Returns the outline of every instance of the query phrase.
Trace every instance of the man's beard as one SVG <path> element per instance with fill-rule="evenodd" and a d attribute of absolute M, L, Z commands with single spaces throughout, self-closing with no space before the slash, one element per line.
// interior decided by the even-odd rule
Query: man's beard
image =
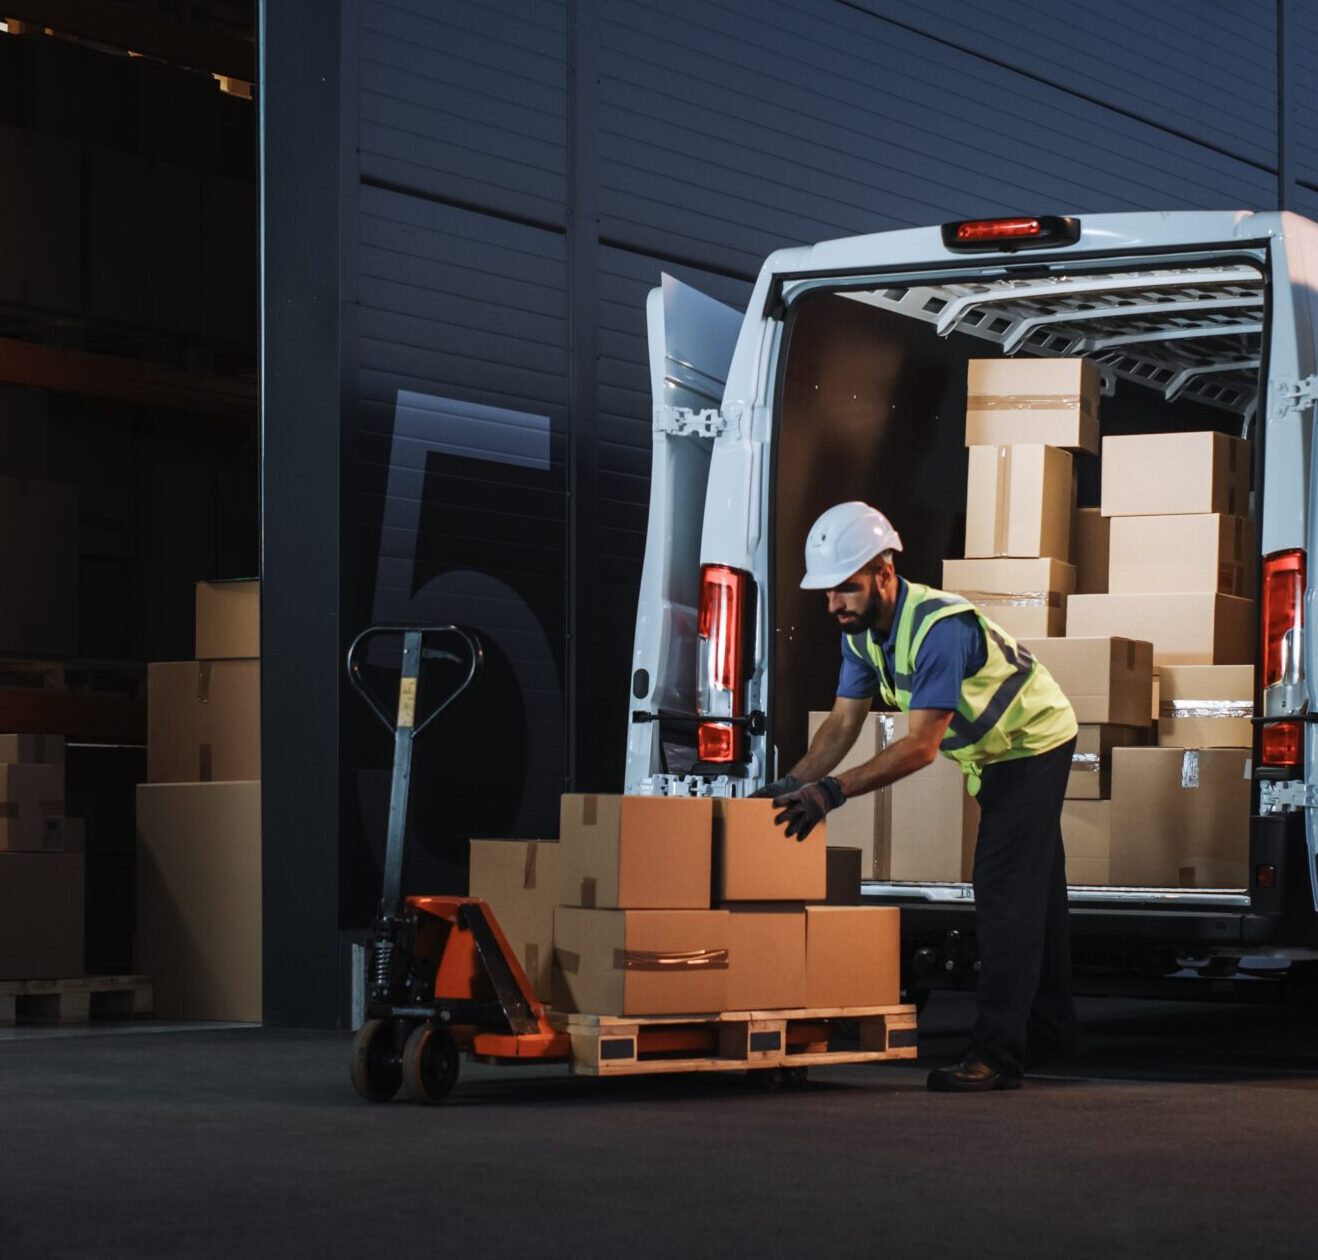
<path fill-rule="evenodd" d="M 877 595 L 872 595 L 864 608 L 853 618 L 835 613 L 835 619 L 845 633 L 854 634 L 872 630 L 877 624 L 882 610 L 880 601 Z"/>

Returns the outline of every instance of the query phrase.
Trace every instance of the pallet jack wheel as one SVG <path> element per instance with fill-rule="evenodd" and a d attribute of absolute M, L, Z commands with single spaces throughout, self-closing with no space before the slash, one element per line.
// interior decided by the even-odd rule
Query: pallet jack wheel
<path fill-rule="evenodd" d="M 458 1078 L 460 1065 L 459 1050 L 448 1027 L 428 1021 L 413 1030 L 404 1047 L 402 1066 L 402 1080 L 404 1092 L 413 1099 L 430 1104 L 440 1103 L 447 1098 Z"/>
<path fill-rule="evenodd" d="M 808 1068 L 803 1066 L 794 1066 L 788 1067 L 779 1066 L 771 1068 L 751 1069 L 747 1072 L 748 1082 L 754 1087 L 764 1092 L 777 1092 L 785 1089 L 797 1091 L 802 1090 L 806 1087 L 808 1076 Z"/>
<path fill-rule="evenodd" d="M 393 1022 L 385 1019 L 372 1019 L 363 1024 L 353 1038 L 350 1060 L 350 1074 L 353 1085 L 360 1096 L 369 1101 L 378 1102 L 388 1101 L 396 1095 L 402 1083 L 403 1069 L 397 1052 Z"/>

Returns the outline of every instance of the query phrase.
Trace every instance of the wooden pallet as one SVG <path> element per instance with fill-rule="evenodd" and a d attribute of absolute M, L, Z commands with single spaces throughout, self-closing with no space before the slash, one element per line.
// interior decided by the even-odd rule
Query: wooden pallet
<path fill-rule="evenodd" d="M 824 1066 L 916 1058 L 917 1052 L 915 1006 L 894 1006 L 768 1011 L 656 1017 L 603 1016 L 552 1012 L 551 1021 L 571 1036 L 573 1073 L 606 1076 Z M 858 1048 L 832 1049 L 844 1031 L 859 1039 Z"/>
<path fill-rule="evenodd" d="M 131 976 L 98 976 L 57 980 L 0 981 L 0 1026 L 12 1026 L 18 1023 L 85 1023 L 92 1019 L 127 1019 L 148 1016 L 153 1012 L 153 985 L 150 977 L 135 975 Z"/>

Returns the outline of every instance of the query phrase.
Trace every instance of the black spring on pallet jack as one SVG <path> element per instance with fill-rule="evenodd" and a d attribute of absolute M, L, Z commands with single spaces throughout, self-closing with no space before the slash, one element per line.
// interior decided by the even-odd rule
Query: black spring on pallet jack
<path fill-rule="evenodd" d="M 379 995 L 387 994 L 390 986 L 394 948 L 394 943 L 386 938 L 375 941 L 373 960 L 374 991 Z"/>

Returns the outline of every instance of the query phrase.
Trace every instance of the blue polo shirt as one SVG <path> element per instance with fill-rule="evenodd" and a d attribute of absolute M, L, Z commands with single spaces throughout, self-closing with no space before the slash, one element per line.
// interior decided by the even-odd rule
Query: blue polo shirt
<path fill-rule="evenodd" d="M 976 615 L 968 609 L 964 614 L 943 617 L 929 628 L 917 656 L 911 690 L 911 709 L 957 710 L 963 681 L 982 669 L 987 659 L 985 639 Z M 880 674 L 869 660 L 862 660 L 848 647 L 844 633 L 841 644 L 842 661 L 837 693 L 841 698 L 868 699 L 879 695 Z M 899 577 L 899 592 L 891 629 L 881 641 L 874 630 L 868 632 L 872 641 L 878 643 L 889 679 L 896 673 L 893 666 L 896 630 L 908 593 L 908 583 Z"/>

